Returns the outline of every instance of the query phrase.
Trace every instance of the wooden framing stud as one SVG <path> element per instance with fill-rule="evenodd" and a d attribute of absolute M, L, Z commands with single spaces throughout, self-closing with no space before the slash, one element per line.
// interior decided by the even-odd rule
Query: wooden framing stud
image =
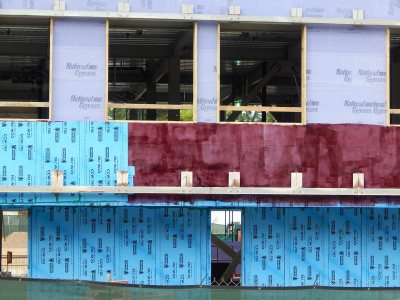
<path fill-rule="evenodd" d="M 128 186 L 128 171 L 117 171 L 117 186 Z"/>
<path fill-rule="evenodd" d="M 181 173 L 181 187 L 192 187 L 193 185 L 193 172 L 189 171 L 184 171 L 182 172 Z"/>
<path fill-rule="evenodd" d="M 240 6 L 229 6 L 228 11 L 229 15 L 237 15 L 237 16 L 241 14 L 241 11 Z"/>
<path fill-rule="evenodd" d="M 61 0 L 54 0 L 53 3 L 53 10 L 58 11 L 65 11 L 65 1 Z"/>
<path fill-rule="evenodd" d="M 124 2 L 119 2 L 118 5 L 117 10 L 118 8 L 118 15 L 121 17 L 125 17 L 129 15 L 130 11 L 130 3 Z"/>
<path fill-rule="evenodd" d="M 294 189 L 301 189 L 303 187 L 302 182 L 302 173 L 293 172 L 292 174 L 291 172 L 291 188 Z"/>
<path fill-rule="evenodd" d="M 181 9 L 182 14 L 193 14 L 194 12 L 194 6 L 191 4 L 182 4 Z"/>
<path fill-rule="evenodd" d="M 364 180 L 364 174 L 362 173 L 353 173 L 353 188 L 358 189 L 363 189 L 365 187 Z"/>
<path fill-rule="evenodd" d="M 53 170 L 52 172 L 51 170 L 51 183 L 52 191 L 55 192 L 60 192 L 62 189 L 64 185 L 63 183 L 64 171 L 57 170 Z"/>
<path fill-rule="evenodd" d="M 234 188 L 240 187 L 240 172 L 229 172 L 229 183 L 228 181 L 229 187 L 236 187 Z"/>
<path fill-rule="evenodd" d="M 307 62 L 306 64 L 307 56 L 307 28 L 305 24 L 303 27 L 302 33 L 301 46 L 301 106 L 302 110 L 301 117 L 301 122 L 304 126 L 305 125 L 307 121 L 306 111 L 307 95 Z"/>
<path fill-rule="evenodd" d="M 353 21 L 356 23 L 361 23 L 364 19 L 364 10 L 362 9 L 353 9 L 352 13 Z"/>
<path fill-rule="evenodd" d="M 291 17 L 298 18 L 302 18 L 302 8 L 291 8 Z"/>
<path fill-rule="evenodd" d="M 390 88 L 390 78 L 391 80 L 390 71 L 390 28 L 387 28 L 386 31 L 386 107 L 387 111 L 386 116 L 387 117 L 386 121 L 386 125 L 389 126 L 391 125 L 390 119 L 391 113 L 390 101 L 391 97 Z"/>

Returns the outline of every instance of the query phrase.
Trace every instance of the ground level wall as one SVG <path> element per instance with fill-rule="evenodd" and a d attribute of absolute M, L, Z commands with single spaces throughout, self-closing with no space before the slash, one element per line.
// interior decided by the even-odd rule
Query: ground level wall
<path fill-rule="evenodd" d="M 395 208 L 257 208 L 244 209 L 243 244 L 243 286 L 309 286 L 316 285 L 342 287 L 400 287 L 399 236 L 399 228 L 400 210 Z"/>
<path fill-rule="evenodd" d="M 29 233 L 29 247 L 30 277 L 36 278 L 86 280 L 93 281 L 125 280 L 129 283 L 145 285 L 193 285 L 210 284 L 211 252 L 210 218 L 208 210 L 172 208 L 155 209 L 147 208 L 110 208 L 36 207 L 31 210 Z"/>
<path fill-rule="evenodd" d="M 30 278 L 39 278 L 107 281 L 107 273 L 114 280 L 126 280 L 130 283 L 148 285 L 209 285 L 211 281 L 210 215 L 208 209 L 119 207 L 111 208 L 34 207 L 31 211 L 29 237 Z M 399 236 L 400 208 L 295 208 L 243 208 L 242 286 L 284 287 L 303 286 L 360 287 L 400 287 Z"/>

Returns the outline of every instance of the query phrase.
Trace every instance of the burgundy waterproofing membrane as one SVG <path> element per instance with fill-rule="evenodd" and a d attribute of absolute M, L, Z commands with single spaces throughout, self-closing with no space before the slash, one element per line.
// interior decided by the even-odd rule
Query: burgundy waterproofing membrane
<path fill-rule="evenodd" d="M 129 124 L 129 164 L 136 167 L 135 186 L 180 186 L 180 171 L 193 171 L 193 186 L 205 187 L 216 186 L 222 187 L 228 185 L 228 172 L 237 171 L 241 172 L 241 187 L 290 187 L 290 173 L 295 172 L 303 172 L 303 186 L 309 188 L 352 188 L 352 173 L 365 173 L 365 187 L 370 188 L 400 188 L 399 152 L 400 148 L 400 128 L 364 125 L 322 125 L 290 126 L 218 124 L 140 124 Z"/>

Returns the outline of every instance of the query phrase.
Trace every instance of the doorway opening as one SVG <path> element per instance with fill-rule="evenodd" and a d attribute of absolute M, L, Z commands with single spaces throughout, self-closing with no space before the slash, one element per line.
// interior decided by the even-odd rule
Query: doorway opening
<path fill-rule="evenodd" d="M 28 210 L 20 210 L 18 211 L 0 211 L 1 231 L 1 277 L 26 277 L 28 269 Z"/>
<path fill-rule="evenodd" d="M 242 214 L 240 210 L 213 210 L 211 214 L 211 275 L 212 285 L 219 285 L 240 286 L 241 282 L 242 242 L 241 228 L 242 220 Z"/>

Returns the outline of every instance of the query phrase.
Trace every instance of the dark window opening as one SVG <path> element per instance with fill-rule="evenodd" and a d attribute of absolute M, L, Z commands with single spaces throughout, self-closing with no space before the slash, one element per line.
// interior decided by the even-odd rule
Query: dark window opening
<path fill-rule="evenodd" d="M 272 27 L 268 31 L 250 27 L 249 30 L 222 27 L 220 38 L 221 81 L 220 90 L 220 122 L 227 122 L 302 123 L 302 29 L 297 27 L 293 28 L 289 27 L 276 28 Z"/>
<path fill-rule="evenodd" d="M 162 121 L 193 121 L 193 25 L 187 25 L 183 27 L 170 27 L 164 24 L 160 27 L 140 26 L 111 26 L 109 30 L 109 99 L 108 114 L 110 120 Z"/>
<path fill-rule="evenodd" d="M 212 285 L 216 285 L 241 286 L 241 269 L 242 255 L 241 251 L 242 247 L 242 237 L 241 232 L 242 216 L 241 211 L 235 211 L 231 210 L 227 211 L 221 210 L 216 211 L 211 211 L 211 276 Z"/>
<path fill-rule="evenodd" d="M 0 24 L 0 119 L 18 119 L 22 120 L 43 119 L 45 120 L 49 118 L 49 45 L 50 24 L 49 20 L 37 22 L 30 24 L 23 22 L 23 19 L 16 21 L 14 17 L 15 24 Z"/>

